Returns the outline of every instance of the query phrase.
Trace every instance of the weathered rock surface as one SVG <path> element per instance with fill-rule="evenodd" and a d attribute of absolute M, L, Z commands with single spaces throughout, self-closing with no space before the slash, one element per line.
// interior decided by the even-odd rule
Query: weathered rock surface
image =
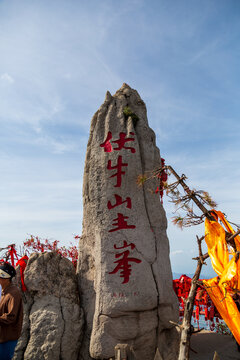
<path fill-rule="evenodd" d="M 128 343 L 134 351 L 137 360 L 153 360 L 157 347 L 164 360 L 176 359 L 178 337 L 177 333 L 168 320 L 178 321 L 178 303 L 172 288 L 172 278 L 169 257 L 169 244 L 166 233 L 167 222 L 164 210 L 155 191 L 158 185 L 156 179 L 148 180 L 142 188 L 137 186 L 137 176 L 160 167 L 160 155 L 155 143 L 155 135 L 148 125 L 145 105 L 138 93 L 124 83 L 122 87 L 113 97 L 108 91 L 103 104 L 93 117 L 90 132 L 85 165 L 83 192 L 84 213 L 83 224 L 83 231 L 80 243 L 78 270 L 82 304 L 86 318 L 86 327 L 79 359 L 83 360 L 94 359 L 108 359 L 114 356 L 114 347 L 119 343 Z"/>
<path fill-rule="evenodd" d="M 14 360 L 71 360 L 77 359 L 79 354 L 82 334 L 83 320 L 83 312 L 80 306 L 75 270 L 71 262 L 53 251 L 52 253 L 34 254 L 30 257 L 25 273 L 25 283 L 28 290 L 23 294 L 24 300 L 24 320 L 22 336 L 19 340 L 14 356 Z"/>

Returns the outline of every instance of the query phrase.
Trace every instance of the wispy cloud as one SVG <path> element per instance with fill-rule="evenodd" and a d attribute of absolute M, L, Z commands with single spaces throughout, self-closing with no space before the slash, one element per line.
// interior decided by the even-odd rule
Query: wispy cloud
<path fill-rule="evenodd" d="M 2 81 L 6 82 L 11 84 L 15 82 L 14 81 L 13 77 L 8 74 L 9 73 L 5 73 L 1 75 L 0 78 Z"/>
<path fill-rule="evenodd" d="M 47 136 L 42 136 L 38 137 L 33 141 L 30 142 L 34 143 L 43 148 L 47 148 L 55 154 L 62 154 L 70 152 L 74 152 L 79 151 L 79 144 L 75 141 L 66 141 L 63 136 L 62 140 L 57 140 L 52 137 L 45 135 Z"/>
<path fill-rule="evenodd" d="M 0 243 L 6 245 L 9 241 L 20 243 L 26 238 L 27 234 L 32 234 L 41 236 L 54 238 L 66 243 L 72 242 L 72 233 L 81 233 L 82 211 L 81 200 L 83 160 L 71 157 L 64 158 L 62 154 L 60 160 L 59 155 L 49 156 L 34 156 L 8 155 L 0 153 L 1 182 L 0 183 L 0 226 L 1 230 L 0 235 Z"/>
<path fill-rule="evenodd" d="M 189 64 L 191 65 L 197 62 L 203 58 L 207 63 L 207 58 L 204 57 L 209 57 L 215 55 L 220 47 L 220 50 L 223 44 L 224 40 L 222 37 L 213 40 L 209 39 L 211 40 L 205 44 L 204 45 L 204 46 L 197 50 L 193 56 L 189 59 Z M 226 38 L 226 37 L 227 36 L 223 37 Z"/>
<path fill-rule="evenodd" d="M 178 254 L 182 254 L 185 252 L 182 250 L 176 250 L 174 252 L 173 250 L 170 254 L 171 256 L 180 255 Z"/>

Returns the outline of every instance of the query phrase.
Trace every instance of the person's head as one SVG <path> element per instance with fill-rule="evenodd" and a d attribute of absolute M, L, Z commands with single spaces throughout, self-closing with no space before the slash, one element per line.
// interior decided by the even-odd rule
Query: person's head
<path fill-rule="evenodd" d="M 0 284 L 2 287 L 2 288 L 6 287 L 9 283 L 11 283 L 12 278 L 16 275 L 16 272 L 13 266 L 6 262 L 0 262 Z"/>

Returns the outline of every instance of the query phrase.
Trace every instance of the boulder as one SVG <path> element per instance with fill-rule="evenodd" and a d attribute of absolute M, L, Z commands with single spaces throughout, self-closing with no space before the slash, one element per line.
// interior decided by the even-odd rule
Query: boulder
<path fill-rule="evenodd" d="M 90 135 L 86 154 L 83 189 L 83 207 L 84 211 L 82 236 L 79 242 L 79 252 L 78 271 L 81 301 L 86 317 L 86 325 L 79 360 L 96 359 L 108 359 L 114 356 L 114 349 L 117 344 L 128 344 L 134 353 L 137 360 L 153 360 L 157 347 L 164 360 L 176 359 L 178 340 L 177 332 L 169 321 L 178 321 L 178 302 L 172 287 L 172 276 L 169 255 L 169 242 L 166 234 L 167 222 L 164 209 L 155 191 L 159 185 L 159 180 L 155 178 L 147 181 L 140 188 L 137 184 L 138 175 L 149 174 L 161 167 L 160 153 L 155 143 L 155 134 L 148 124 L 146 107 L 136 90 L 131 89 L 126 83 L 112 96 L 108 91 L 104 103 L 94 115 L 91 124 Z"/>
<path fill-rule="evenodd" d="M 23 293 L 24 307 L 24 321 L 22 334 L 15 351 L 14 360 L 64 360 L 77 360 L 79 353 L 81 342 L 83 323 L 83 312 L 80 306 L 77 283 L 77 279 L 73 265 L 69 260 L 54 252 L 46 252 L 41 254 L 36 253 L 31 255 L 24 274 L 27 291 Z M 20 283 L 18 271 L 17 281 Z"/>

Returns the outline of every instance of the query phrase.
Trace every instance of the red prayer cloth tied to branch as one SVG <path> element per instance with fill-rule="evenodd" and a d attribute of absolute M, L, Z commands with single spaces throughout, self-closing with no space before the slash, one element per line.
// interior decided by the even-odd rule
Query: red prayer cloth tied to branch
<path fill-rule="evenodd" d="M 27 265 L 28 257 L 28 256 L 24 255 L 26 256 L 24 256 L 20 259 L 18 261 L 15 265 L 20 267 L 21 283 L 22 287 L 22 291 L 25 292 L 27 289 L 24 282 L 24 272 Z"/>
<path fill-rule="evenodd" d="M 14 268 L 15 265 L 14 256 L 16 260 L 18 260 L 18 256 L 15 248 L 15 244 L 11 244 L 13 245 L 9 245 L 8 250 L 9 255 L 11 260 L 11 264 Z"/>
<path fill-rule="evenodd" d="M 29 256 L 24 256 L 20 259 L 18 259 L 18 256 L 15 248 L 15 244 L 13 244 L 8 246 L 8 250 L 6 256 L 7 260 L 9 257 L 11 261 L 11 265 L 14 267 L 20 266 L 20 273 L 21 279 L 22 291 L 24 291 L 24 293 L 27 289 L 24 282 L 24 271 L 27 265 L 28 257 Z M 9 262 L 3 259 L 0 259 L 0 262 L 5 262 L 10 264 Z M 15 266 L 15 259 L 18 260 Z"/>
<path fill-rule="evenodd" d="M 160 180 L 159 185 L 156 190 L 155 192 L 160 194 L 161 202 L 162 204 L 163 202 L 163 197 L 164 187 L 164 183 L 167 182 L 168 176 L 167 172 L 164 168 L 165 164 L 165 159 L 161 158 L 161 168 L 163 169 L 160 173 L 158 176 L 159 180 Z"/>
<path fill-rule="evenodd" d="M 18 260 L 18 256 L 15 248 L 15 244 L 10 244 L 12 245 L 9 245 L 5 248 L 4 248 L 0 250 L 5 250 L 5 249 L 7 250 L 4 255 L 5 260 L 3 259 L 0 260 L 2 262 L 10 262 L 8 263 L 14 267 L 15 267 L 15 260 Z M 9 260 L 9 257 L 11 262 L 7 261 Z"/>
<path fill-rule="evenodd" d="M 197 291 L 194 303 L 194 307 L 195 309 L 193 313 L 193 317 L 197 323 L 199 328 L 199 321 L 200 315 L 204 315 L 204 318 L 206 323 L 210 321 L 210 328 L 212 331 L 215 327 L 215 320 L 218 324 L 219 319 L 222 319 L 220 315 L 214 305 L 205 289 L 199 286 L 197 289 Z M 182 275 L 179 279 L 173 280 L 173 287 L 179 301 L 179 313 L 180 319 L 183 317 L 185 304 L 184 300 L 188 297 L 191 285 L 192 279 L 186 275 Z"/>

